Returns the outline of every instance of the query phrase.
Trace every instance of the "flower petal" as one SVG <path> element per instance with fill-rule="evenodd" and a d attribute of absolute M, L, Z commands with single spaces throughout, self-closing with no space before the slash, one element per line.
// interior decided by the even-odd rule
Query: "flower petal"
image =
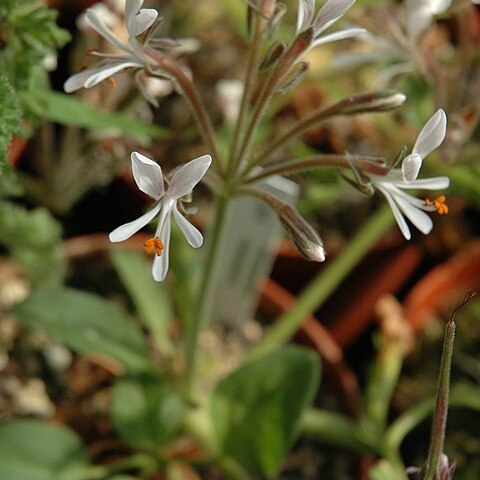
<path fill-rule="evenodd" d="M 130 60 L 121 60 L 119 61 L 112 61 L 107 63 L 101 68 L 97 69 L 97 71 L 92 73 L 87 79 L 84 84 L 84 88 L 90 88 L 100 83 L 107 78 L 127 68 L 134 67 L 140 67 L 143 65 L 138 62 Z"/>
<path fill-rule="evenodd" d="M 297 34 L 301 32 L 310 26 L 312 22 L 314 16 L 315 4 L 315 0 L 299 0 L 298 6 L 297 23 L 297 28 L 296 32 Z"/>
<path fill-rule="evenodd" d="M 341 40 L 358 36 L 363 34 L 367 31 L 362 28 L 350 28 L 348 29 L 340 30 L 336 32 L 326 35 L 321 36 L 315 40 L 313 42 L 310 48 L 314 48 L 319 45 Z"/>
<path fill-rule="evenodd" d="M 100 35 L 104 38 L 110 43 L 117 48 L 125 52 L 129 52 L 128 48 L 125 45 L 112 31 L 111 29 L 107 27 L 102 19 L 97 14 L 94 9 L 88 9 L 85 15 L 86 20 L 89 25 Z"/>
<path fill-rule="evenodd" d="M 417 177 L 422 165 L 422 157 L 415 153 L 413 153 L 404 158 L 401 166 L 402 170 L 403 179 L 407 182 L 411 182 L 417 179 Z"/>
<path fill-rule="evenodd" d="M 138 152 L 132 152 L 131 156 L 132 168 L 132 172 L 137 185 L 140 190 L 156 200 L 160 199 L 165 193 L 163 176 L 161 168 L 156 162 Z"/>
<path fill-rule="evenodd" d="M 192 247 L 197 248 L 201 247 L 203 243 L 203 237 L 199 230 L 190 223 L 178 210 L 176 204 L 173 208 L 173 215 L 176 222 L 185 237 L 188 242 Z"/>
<path fill-rule="evenodd" d="M 164 280 L 167 274 L 169 266 L 169 249 L 171 228 L 171 224 L 170 215 L 167 215 L 164 222 L 163 227 L 160 224 L 157 228 L 157 232 L 156 235 L 162 240 L 163 246 L 163 250 L 161 256 L 155 256 L 153 263 L 152 270 L 152 274 L 155 281 L 160 282 Z"/>
<path fill-rule="evenodd" d="M 92 76 L 96 75 L 106 67 L 102 66 L 96 67 L 88 68 L 80 72 L 73 75 L 66 80 L 63 87 L 66 93 L 70 93 L 85 87 L 84 86 L 86 81 Z"/>
<path fill-rule="evenodd" d="M 133 221 L 123 225 L 117 228 L 110 233 L 109 237 L 110 241 L 115 243 L 123 241 L 128 239 L 151 221 L 159 212 L 161 207 L 160 202 L 149 211 L 140 217 Z"/>
<path fill-rule="evenodd" d="M 392 182 L 392 184 L 399 188 L 406 189 L 415 189 L 436 190 L 440 190 L 448 188 L 450 181 L 449 177 L 431 177 L 433 178 L 418 179 L 408 183 L 402 182 Z"/>
<path fill-rule="evenodd" d="M 406 23 L 406 27 L 408 35 L 411 39 L 415 38 L 426 29 L 433 19 L 433 12 L 430 6 L 430 0 L 406 0 L 405 7 Z"/>
<path fill-rule="evenodd" d="M 126 13 L 126 26 L 130 36 L 133 37 L 140 35 L 153 25 L 158 15 L 157 10 L 153 9 L 141 9 L 140 11 L 136 10 L 134 14 L 128 17 Z M 126 2 L 126 12 L 129 5 L 135 3 L 135 2 Z M 140 5 L 144 2 L 136 0 Z"/>
<path fill-rule="evenodd" d="M 428 154 L 439 146 L 444 140 L 446 133 L 447 120 L 445 112 L 440 108 L 427 122 L 422 129 L 418 137 L 412 150 L 413 154 L 418 154 L 421 158 L 425 158 Z"/>
<path fill-rule="evenodd" d="M 395 196 L 395 200 L 403 212 L 407 217 L 415 226 L 418 230 L 424 234 L 429 234 L 433 227 L 433 223 L 429 215 L 415 206 L 413 205 L 403 198 L 399 196 Z"/>
<path fill-rule="evenodd" d="M 383 193 L 389 204 L 395 219 L 402 233 L 407 240 L 411 240 L 411 233 L 409 228 L 392 195 L 387 188 L 383 188 L 382 186 L 378 185 L 378 189 Z"/>
<path fill-rule="evenodd" d="M 439 14 L 444 12 L 449 8 L 451 4 L 451 0 L 430 0 L 430 7 L 433 13 L 435 14 Z"/>
<path fill-rule="evenodd" d="M 349 8 L 354 4 L 356 0 L 328 0 L 326 4 L 321 8 L 316 17 L 313 26 L 315 30 L 315 34 L 318 35 L 325 30 L 331 25 L 344 15 Z"/>
<path fill-rule="evenodd" d="M 174 199 L 178 199 L 191 192 L 195 186 L 202 178 L 205 174 L 211 163 L 212 159 L 210 155 L 204 155 L 189 162 L 176 171 L 171 179 L 168 191 L 169 196 Z"/>

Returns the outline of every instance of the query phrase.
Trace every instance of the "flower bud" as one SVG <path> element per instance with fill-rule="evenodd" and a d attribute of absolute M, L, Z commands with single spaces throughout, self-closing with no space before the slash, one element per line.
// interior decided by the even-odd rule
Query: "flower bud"
<path fill-rule="evenodd" d="M 374 92 L 350 97 L 342 100 L 337 104 L 335 106 L 339 114 L 349 115 L 358 113 L 377 112 L 381 112 L 393 110 L 405 103 L 406 97 L 403 93 L 395 92 Z"/>
<path fill-rule="evenodd" d="M 326 256 L 322 240 L 318 234 L 305 220 L 293 206 L 285 204 L 278 212 L 279 218 L 284 228 L 291 238 L 301 255 L 307 260 L 321 262 L 325 261 Z"/>

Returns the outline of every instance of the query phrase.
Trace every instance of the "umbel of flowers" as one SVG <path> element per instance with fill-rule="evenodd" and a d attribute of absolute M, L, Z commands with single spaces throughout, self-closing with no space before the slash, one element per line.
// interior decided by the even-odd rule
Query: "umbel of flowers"
<path fill-rule="evenodd" d="M 412 237 L 406 218 L 425 235 L 431 231 L 433 224 L 428 212 L 448 213 L 444 197 L 422 200 L 404 191 L 414 189 L 432 190 L 448 188 L 448 177 L 418 178 L 422 163 L 426 156 L 440 145 L 445 137 L 447 120 L 443 110 L 438 110 L 423 127 L 410 154 L 404 157 L 400 168 L 388 168 L 384 161 L 353 155 L 324 155 L 276 164 L 271 163 L 271 153 L 317 124 L 338 115 L 387 111 L 399 107 L 405 100 L 404 94 L 387 92 L 370 93 L 344 99 L 304 120 L 266 146 L 262 146 L 258 155 L 254 149 L 257 129 L 274 95 L 284 94 L 297 83 L 308 70 L 308 64 L 301 59 L 308 50 L 325 43 L 355 37 L 365 31 L 358 28 L 349 28 L 329 34 L 323 33 L 350 9 L 356 0 L 329 0 L 316 12 L 316 0 L 298 0 L 296 33 L 288 46 L 270 39 L 285 9 L 275 0 L 258 0 L 248 5 L 256 22 L 251 23 L 252 46 L 250 64 L 246 79 L 237 91 L 236 105 L 231 105 L 230 119 L 234 131 L 229 157 L 222 160 L 214 128 L 193 81 L 178 60 L 177 54 L 182 48 L 182 41 L 156 38 L 158 13 L 155 9 L 142 8 L 143 0 L 126 0 L 124 17 L 126 40 L 121 40 L 92 8 L 85 13 L 86 21 L 116 52 L 90 52 L 100 59 L 99 63 L 69 78 L 63 86 L 67 92 L 93 87 L 120 71 L 131 68 L 137 70 L 137 81 L 144 75 L 168 79 L 187 100 L 209 154 L 201 156 L 182 166 L 165 179 L 160 166 L 150 158 L 137 152 L 131 154 L 132 172 L 138 188 L 155 200 L 154 206 L 139 218 L 117 228 L 109 235 L 112 242 L 124 241 L 158 217 L 155 235 L 145 243 L 146 250 L 155 254 L 153 262 L 153 278 L 158 281 L 164 280 L 168 271 L 171 221 L 172 216 L 190 245 L 196 249 L 203 244 L 202 233 L 185 218 L 184 202 L 189 201 L 194 187 L 203 179 L 210 166 L 208 185 L 218 197 L 217 220 L 220 224 L 229 199 L 235 195 L 251 195 L 267 203 L 276 213 L 300 252 L 310 261 L 325 261 L 326 255 L 321 238 L 292 205 L 287 204 L 261 188 L 258 181 L 272 175 L 287 175 L 314 168 L 333 167 L 353 170 L 360 186 L 376 189 L 386 197 L 400 230 L 407 240 Z M 268 52 L 263 59 L 259 53 L 263 50 Z M 270 48 L 261 49 L 268 41 Z M 217 234 L 222 228 L 212 228 Z"/>

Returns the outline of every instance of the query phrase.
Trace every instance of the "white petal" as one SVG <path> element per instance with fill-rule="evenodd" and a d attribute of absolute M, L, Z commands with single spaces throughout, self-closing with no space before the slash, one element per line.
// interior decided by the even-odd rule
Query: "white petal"
<path fill-rule="evenodd" d="M 130 36 L 133 37 L 140 35 L 153 25 L 158 15 L 157 10 L 153 9 L 142 9 L 136 14 L 129 18 L 126 17 L 126 25 Z"/>
<path fill-rule="evenodd" d="M 415 226 L 416 228 L 424 234 L 429 234 L 433 227 L 433 223 L 430 217 L 423 211 L 419 209 L 400 196 L 396 196 L 395 200 L 403 212 L 407 217 Z"/>
<path fill-rule="evenodd" d="M 119 61 L 114 61 L 107 63 L 103 67 L 99 68 L 89 76 L 86 80 L 84 84 L 84 88 L 90 88 L 102 82 L 107 78 L 124 69 L 132 67 L 141 67 L 142 65 L 136 62 L 128 60 L 123 60 Z"/>
<path fill-rule="evenodd" d="M 350 28 L 342 30 L 326 35 L 321 36 L 315 40 L 312 44 L 310 48 L 314 48 L 319 45 L 328 43 L 349 38 L 355 37 L 359 35 L 363 34 L 367 31 L 362 28 Z"/>
<path fill-rule="evenodd" d="M 104 69 L 104 67 L 95 67 L 93 68 L 89 68 L 82 71 L 73 75 L 66 80 L 63 87 L 66 93 L 70 93 L 85 87 L 84 86 L 86 81 L 92 76 L 96 74 Z"/>
<path fill-rule="evenodd" d="M 175 172 L 170 182 L 168 193 L 173 199 L 178 199 L 191 192 L 195 186 L 202 178 L 205 174 L 211 163 L 212 159 L 210 155 L 204 155 L 187 163 Z"/>
<path fill-rule="evenodd" d="M 160 211 L 161 205 L 157 203 L 154 208 L 135 220 L 119 227 L 110 233 L 109 238 L 111 242 L 120 242 L 125 240 L 129 238 L 150 222 L 158 213 Z"/>
<path fill-rule="evenodd" d="M 165 193 L 163 177 L 161 167 L 156 162 L 145 156 L 137 152 L 132 152 L 131 156 L 132 168 L 132 172 L 137 185 L 140 190 L 153 198 L 157 200 Z"/>
<path fill-rule="evenodd" d="M 431 177 L 433 178 L 418 179 L 414 181 L 406 183 L 404 182 L 393 182 L 391 183 L 399 188 L 406 189 L 415 189 L 436 190 L 440 190 L 448 188 L 450 181 L 448 177 Z"/>
<path fill-rule="evenodd" d="M 437 14 L 439 14 L 444 12 L 449 8 L 451 4 L 451 0 L 430 0 L 430 4 L 432 12 L 432 13 Z"/>
<path fill-rule="evenodd" d="M 404 158 L 402 165 L 402 171 L 403 179 L 407 182 L 415 181 L 417 177 L 422 165 L 422 157 L 417 154 L 413 153 Z"/>
<path fill-rule="evenodd" d="M 445 112 L 440 108 L 427 122 L 422 129 L 418 137 L 412 150 L 412 152 L 417 154 L 424 158 L 442 143 L 445 137 L 446 133 L 447 120 Z"/>
<path fill-rule="evenodd" d="M 343 16 L 350 7 L 354 4 L 356 0 L 329 0 L 320 10 L 317 15 L 314 22 L 314 27 L 316 36 L 320 33 L 325 30 L 342 16 Z"/>
<path fill-rule="evenodd" d="M 94 9 L 88 9 L 85 16 L 86 20 L 91 27 L 100 35 L 117 48 L 126 52 L 129 51 L 123 42 L 107 27 L 103 21 L 97 14 Z"/>
<path fill-rule="evenodd" d="M 406 14 L 406 26 L 409 37 L 413 39 L 419 35 L 431 22 L 433 18 L 433 12 L 430 6 L 430 0 L 406 0 L 405 8 Z"/>
<path fill-rule="evenodd" d="M 310 26 L 313 20 L 315 7 L 315 0 L 299 0 L 298 4 L 297 27 L 297 31 L 296 29 L 297 34 L 304 30 Z"/>
<path fill-rule="evenodd" d="M 157 236 L 162 240 L 163 244 L 163 250 L 161 255 L 159 256 L 156 255 L 153 262 L 152 272 L 154 280 L 160 282 L 164 280 L 167 274 L 169 266 L 169 249 L 171 228 L 170 215 L 167 215 L 161 232 L 158 232 L 159 225 L 156 236 Z"/>
<path fill-rule="evenodd" d="M 410 230 L 402 214 L 397 206 L 393 197 L 389 191 L 385 188 L 378 186 L 378 189 L 383 193 L 389 204 L 395 219 L 402 233 L 407 240 L 410 240 L 411 236 Z"/>
<path fill-rule="evenodd" d="M 197 248 L 201 247 L 203 243 L 203 237 L 199 230 L 190 223 L 178 210 L 176 204 L 173 208 L 173 215 L 177 224 L 188 242 L 192 247 Z"/>

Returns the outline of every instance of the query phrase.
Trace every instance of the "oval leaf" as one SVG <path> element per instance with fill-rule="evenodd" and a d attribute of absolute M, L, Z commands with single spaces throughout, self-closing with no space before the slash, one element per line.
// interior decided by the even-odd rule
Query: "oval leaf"
<path fill-rule="evenodd" d="M 290 346 L 244 365 L 218 384 L 211 398 L 210 410 L 218 453 L 232 457 L 250 472 L 268 476 L 274 475 L 280 466 L 281 462 L 298 433 L 298 425 L 302 412 L 311 402 L 316 391 L 319 378 L 319 368 L 318 359 L 314 353 L 302 348 Z"/>
<path fill-rule="evenodd" d="M 23 302 L 17 305 L 14 310 L 17 315 L 25 324 L 45 332 L 80 353 L 111 356 L 122 363 L 127 369 L 135 371 L 152 369 L 148 356 L 148 348 L 144 338 L 139 329 L 128 315 L 111 303 L 95 295 L 77 290 L 65 288 L 48 290 L 40 290 L 35 292 Z"/>
<path fill-rule="evenodd" d="M 173 391 L 170 384 L 158 377 L 144 376 L 144 377 L 120 379 L 115 383 L 112 394 L 111 415 L 113 424 L 121 436 L 134 447 L 151 452 L 158 453 L 159 447 L 174 438 L 180 428 L 186 408 L 186 404 L 181 396 Z"/>
<path fill-rule="evenodd" d="M 74 432 L 62 426 L 52 425 L 36 420 L 16 420 L 0 425 L 0 478 L 6 480 L 58 480 L 72 476 L 72 478 L 81 478 L 76 473 L 88 468 L 87 456 L 81 441 Z"/>

